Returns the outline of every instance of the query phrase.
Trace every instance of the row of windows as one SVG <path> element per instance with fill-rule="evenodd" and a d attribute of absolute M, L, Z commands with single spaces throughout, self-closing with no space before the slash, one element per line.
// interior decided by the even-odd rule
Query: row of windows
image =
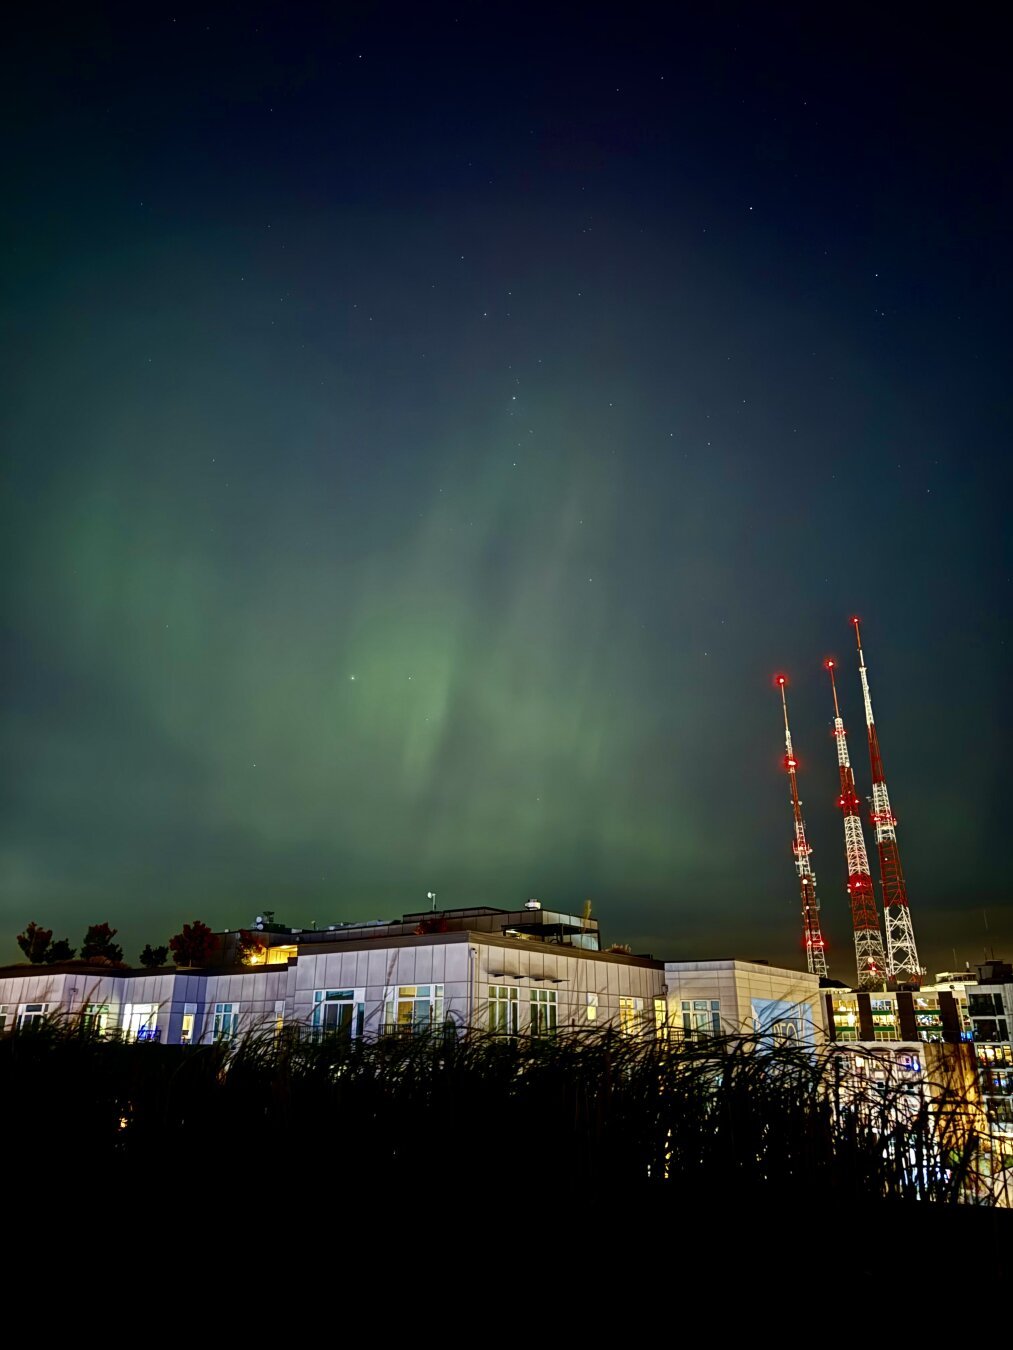
<path fill-rule="evenodd" d="M 127 1040 L 137 1041 L 160 1040 L 161 1030 L 157 1024 L 159 1006 L 154 1004 L 144 1005 L 124 1004 L 120 1012 L 118 1025 L 109 1005 L 104 1003 L 87 1003 L 81 1011 L 81 1023 L 84 1028 L 101 1036 L 117 1029 Z M 50 1011 L 49 1003 L 28 1003 L 18 1006 L 16 1011 L 8 1005 L 0 1005 L 0 1034 L 13 1023 L 20 1029 L 41 1023 Z M 235 1003 L 215 1003 L 211 1017 L 211 1034 L 214 1041 L 233 1039 L 237 1035 L 239 1024 L 239 1005 Z M 184 1008 L 181 1025 L 181 1044 L 191 1044 L 194 1039 L 197 1016 L 197 1004 L 187 1004 Z M 284 1017 L 284 1002 L 275 1004 L 274 1023 L 277 1030 L 282 1028 Z"/>
<path fill-rule="evenodd" d="M 974 1017 L 973 1022 L 973 1033 L 975 1041 L 990 1042 L 1002 1042 L 1010 1040 L 1006 1017 L 992 1018 Z"/>
<path fill-rule="evenodd" d="M 488 1028 L 496 1034 L 515 1035 L 521 1031 L 520 1009 L 521 1005 L 520 989 L 515 986 L 490 986 L 488 994 Z M 530 989 L 527 1000 L 529 1011 L 528 1028 L 532 1035 L 552 1035 L 558 1028 L 558 1002 L 556 990 Z M 625 1034 L 633 1035 L 649 1029 L 644 1016 L 644 1000 L 634 996 L 619 996 L 619 1028 Z M 655 998 L 654 1003 L 654 1027 L 658 1035 L 663 1035 L 667 1028 L 667 1006 L 665 998 Z M 586 1020 L 590 1023 L 597 1023 L 600 1008 L 599 993 L 587 992 L 586 997 Z"/>
<path fill-rule="evenodd" d="M 522 1000 L 529 1010 L 524 1029 L 537 1036 L 553 1035 L 558 1028 L 559 1008 L 557 991 L 549 989 L 529 989 L 523 1001 L 518 986 L 490 986 L 488 997 L 488 1028 L 496 1034 L 520 1034 Z M 441 1026 L 444 1019 L 444 985 L 396 986 L 382 1004 L 384 1031 L 412 1031 Z M 365 1018 L 364 990 L 315 990 L 311 1024 L 314 1035 L 342 1033 L 357 1037 L 363 1034 Z M 83 1025 L 101 1035 L 117 1029 L 129 1040 L 159 1040 L 158 1005 L 123 1005 L 118 1020 L 108 1004 L 87 1004 L 82 1012 Z M 645 1020 L 644 999 L 634 996 L 620 996 L 618 1019 L 621 1032 L 632 1035 L 653 1028 L 658 1036 L 668 1033 L 667 1000 L 660 997 L 653 999 L 653 1021 Z M 713 999 L 682 1002 L 682 1027 L 685 1032 L 720 1032 L 719 1002 Z M 240 1004 L 220 1001 L 211 1008 L 208 1030 L 213 1041 L 233 1040 L 240 1027 Z M 192 1044 L 197 1036 L 198 1005 L 186 1004 L 183 1010 L 180 1039 L 183 1044 Z M 18 1027 L 42 1020 L 49 1011 L 48 1003 L 21 1004 L 16 1014 Z M 596 1023 L 599 1016 L 599 995 L 590 991 L 586 996 L 586 1021 Z M 284 1002 L 275 1003 L 274 1030 L 281 1031 L 284 1023 Z M 8 1025 L 10 1009 L 0 1004 L 0 1032 Z"/>
<path fill-rule="evenodd" d="M 1001 993 L 968 993 L 968 1010 L 971 1016 L 1003 1016 L 1005 1012 Z"/>
<path fill-rule="evenodd" d="M 496 1034 L 515 1035 L 520 1032 L 520 991 L 517 987 L 499 986 L 490 986 L 488 998 L 488 1028 Z M 558 1024 L 558 999 L 556 990 L 532 989 L 529 993 L 528 1005 L 529 1009 L 528 1028 L 532 1036 L 549 1036 L 555 1034 Z"/>
<path fill-rule="evenodd" d="M 559 1025 L 559 1003 L 557 991 L 543 988 L 522 991 L 519 986 L 490 985 L 487 996 L 487 1027 L 496 1035 L 517 1035 L 524 1031 L 536 1036 L 554 1035 Z M 390 990 L 384 1001 L 381 1034 L 401 1033 L 407 1034 L 442 1026 L 444 1021 L 444 985 L 397 986 Z M 364 1027 L 365 1002 L 363 990 L 315 990 L 311 1025 L 314 1036 L 337 1033 L 361 1037 Z M 649 1028 L 644 1019 L 644 999 L 632 996 L 619 997 L 619 1026 L 625 1034 L 634 1034 Z M 667 1028 L 667 1007 L 664 997 L 654 999 L 654 1026 L 660 1036 Z M 588 1023 L 598 1022 L 599 994 L 587 993 L 586 1015 Z M 717 1026 L 717 1003 L 707 1002 L 707 1031 Z"/>

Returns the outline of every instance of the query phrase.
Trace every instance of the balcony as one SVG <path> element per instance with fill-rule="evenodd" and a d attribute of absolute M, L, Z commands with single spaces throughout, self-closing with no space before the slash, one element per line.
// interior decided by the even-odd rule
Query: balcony
<path fill-rule="evenodd" d="M 434 1026 L 428 1023 L 381 1023 L 377 1029 L 377 1036 L 381 1039 L 436 1039 L 447 1040 L 454 1039 L 456 1032 L 456 1025 L 449 1020 L 442 1024 Z"/>

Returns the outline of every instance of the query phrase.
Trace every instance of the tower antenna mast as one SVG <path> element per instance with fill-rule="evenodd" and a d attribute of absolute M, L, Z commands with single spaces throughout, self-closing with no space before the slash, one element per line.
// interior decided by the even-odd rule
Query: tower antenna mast
<path fill-rule="evenodd" d="M 833 734 L 836 742 L 840 781 L 839 805 L 843 814 L 846 860 L 848 875 L 847 887 L 850 903 L 859 990 L 880 989 L 887 977 L 888 966 L 883 943 L 861 817 L 861 806 L 850 761 L 844 725 L 840 712 L 835 679 L 836 662 L 828 658 L 825 664 L 830 675 L 835 710 Z"/>
<path fill-rule="evenodd" d="M 924 972 L 919 961 L 896 833 L 897 822 L 891 810 L 876 727 L 874 720 L 867 672 L 861 640 L 859 619 L 855 616 L 852 621 L 855 631 L 868 736 L 872 786 L 871 819 L 875 832 L 879 861 L 887 944 L 886 954 L 889 977 L 899 983 L 919 985 Z"/>
<path fill-rule="evenodd" d="M 828 977 L 828 968 L 825 943 L 821 932 L 815 875 L 810 862 L 811 848 L 808 844 L 797 785 L 797 762 L 793 749 L 787 711 L 785 689 L 787 679 L 781 674 L 776 681 L 780 689 L 784 718 L 785 742 L 785 766 L 788 773 L 794 825 L 793 851 L 801 896 L 803 931 L 808 971 L 820 977 Z"/>

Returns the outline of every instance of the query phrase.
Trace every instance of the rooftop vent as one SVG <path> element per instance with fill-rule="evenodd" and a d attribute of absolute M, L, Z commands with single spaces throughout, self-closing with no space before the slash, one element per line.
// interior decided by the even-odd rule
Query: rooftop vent
<path fill-rule="evenodd" d="M 530 898 L 525 904 L 525 908 L 530 911 L 536 911 L 541 909 L 541 903 L 538 899 Z"/>

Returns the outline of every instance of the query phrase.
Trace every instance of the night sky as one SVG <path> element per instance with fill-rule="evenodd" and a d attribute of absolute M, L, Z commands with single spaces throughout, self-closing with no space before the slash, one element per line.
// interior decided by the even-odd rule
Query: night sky
<path fill-rule="evenodd" d="M 826 655 L 834 654 L 860 792 L 870 785 L 850 615 L 858 612 L 921 956 L 931 970 L 1013 952 L 1009 867 L 1011 206 L 1007 50 L 982 10 L 939 26 L 931 11 L 793 7 L 598 8 L 299 4 L 35 9 L 4 35 L 3 657 L 0 954 L 30 918 L 78 942 L 87 922 L 118 926 L 129 958 L 194 918 L 236 928 L 267 906 L 296 926 L 384 916 L 440 905 L 593 904 L 607 936 L 666 957 L 724 955 L 803 962 L 775 670 L 784 670 L 833 976 L 853 974 Z"/>

